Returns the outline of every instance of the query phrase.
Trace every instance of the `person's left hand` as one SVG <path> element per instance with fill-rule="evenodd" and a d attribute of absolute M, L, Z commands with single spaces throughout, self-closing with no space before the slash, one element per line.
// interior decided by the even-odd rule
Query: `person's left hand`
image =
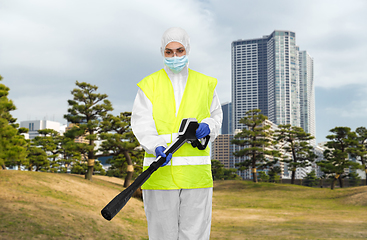
<path fill-rule="evenodd" d="M 199 139 L 203 138 L 208 135 L 210 134 L 210 132 L 209 125 L 205 123 L 200 123 L 199 126 L 196 131 L 196 135 L 197 139 Z"/>

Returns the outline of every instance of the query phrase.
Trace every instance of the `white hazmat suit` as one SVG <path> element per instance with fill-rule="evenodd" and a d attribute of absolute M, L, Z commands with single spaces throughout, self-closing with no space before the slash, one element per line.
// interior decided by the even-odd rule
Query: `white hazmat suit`
<path fill-rule="evenodd" d="M 213 188 L 200 188 L 197 189 L 157 190 L 143 190 L 144 207 L 148 223 L 148 227 L 149 239 L 157 239 L 161 240 L 166 239 L 209 239 L 211 220 L 212 196 Z M 147 153 L 155 155 L 155 149 L 159 146 L 167 147 L 167 142 L 163 137 L 158 135 L 152 113 L 152 104 L 141 89 L 139 88 L 133 107 L 131 122 L 133 131 L 141 145 Z M 188 76 L 188 62 L 180 73 L 174 73 L 165 65 L 164 69 L 172 83 L 176 105 L 176 111 L 178 111 L 185 88 Z M 201 121 L 209 125 L 211 142 L 215 139 L 219 133 L 222 121 L 222 109 L 216 92 L 214 91 L 213 99 L 210 110 L 211 116 Z M 190 50 L 189 36 L 182 28 L 170 28 L 163 34 L 161 51 L 163 56 L 166 45 L 172 42 L 180 42 L 185 48 L 187 56 Z"/>

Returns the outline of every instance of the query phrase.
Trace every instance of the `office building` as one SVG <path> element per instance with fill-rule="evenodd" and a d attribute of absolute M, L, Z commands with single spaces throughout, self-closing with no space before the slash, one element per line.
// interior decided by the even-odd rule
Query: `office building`
<path fill-rule="evenodd" d="M 228 169 L 232 168 L 236 168 L 235 164 L 240 162 L 246 159 L 246 157 L 236 157 L 232 154 L 240 149 L 240 147 L 231 143 L 232 139 L 234 138 L 234 134 L 220 134 L 211 145 L 211 157 L 213 160 L 217 160 L 221 162 L 224 166 L 224 168 Z M 243 178 L 243 179 L 247 179 L 251 178 L 251 170 L 247 170 L 243 171 L 237 171 L 237 174 Z"/>
<path fill-rule="evenodd" d="M 291 31 L 275 31 L 271 34 L 261 38 L 245 40 L 239 40 L 232 42 L 232 88 L 233 124 L 232 129 L 242 129 L 244 126 L 239 125 L 239 120 L 244 116 L 247 111 L 257 108 L 261 110 L 261 113 L 267 116 L 270 121 L 276 124 L 289 124 L 303 127 L 305 131 L 315 136 L 314 86 L 313 85 L 313 60 L 306 51 L 299 52 L 299 48 L 296 44 L 296 34 Z"/>
<path fill-rule="evenodd" d="M 241 40 L 232 42 L 232 120 L 233 118 L 232 133 L 236 129 L 241 129 L 245 126 L 239 125 L 239 120 L 243 117 L 248 110 L 255 109 L 260 109 L 264 115 L 268 116 L 270 121 L 274 121 L 274 86 L 272 77 L 268 82 L 268 64 L 267 59 L 268 53 L 267 46 L 268 38 L 264 38 L 248 40 Z"/>
<path fill-rule="evenodd" d="M 299 53 L 300 89 L 300 125 L 306 132 L 311 134 L 312 136 L 316 136 L 315 115 L 315 92 L 314 87 L 313 60 L 311 56 L 305 51 L 298 52 Z M 315 139 L 311 141 L 312 145 L 316 146 L 316 141 Z"/>
<path fill-rule="evenodd" d="M 29 129 L 28 134 L 28 138 L 31 139 L 35 138 L 36 136 L 40 136 L 40 134 L 38 132 L 38 130 L 48 129 L 52 129 L 62 134 L 65 132 L 65 125 L 61 125 L 61 123 L 53 121 L 45 120 L 30 120 L 28 121 L 21 121 L 20 123 L 20 127 Z"/>
<path fill-rule="evenodd" d="M 262 114 L 266 115 L 273 129 L 278 125 L 283 124 L 290 124 L 294 126 L 302 127 L 308 133 L 316 137 L 315 118 L 315 102 L 313 60 L 311 56 L 305 51 L 300 51 L 296 43 L 296 36 L 295 32 L 289 31 L 280 31 L 276 30 L 269 35 L 266 35 L 260 38 L 233 41 L 231 47 L 232 75 L 232 99 L 231 103 L 222 104 L 223 114 L 222 134 L 228 135 L 218 137 L 218 140 L 213 145 L 212 157 L 216 157 L 227 167 L 234 167 L 235 163 L 243 160 L 234 157 L 232 153 L 235 147 L 230 145 L 230 141 L 236 132 L 246 127 L 238 122 L 244 117 L 246 112 L 253 109 L 260 109 Z M 290 178 L 290 173 L 288 167 L 281 164 L 282 174 L 282 178 Z M 300 169 L 297 175 L 301 177 L 312 169 Z M 251 178 L 251 171 L 247 173 L 240 173 L 243 178 Z M 312 140 L 311 144 L 315 145 L 316 140 Z M 232 117 L 227 117 L 229 113 Z"/>
<path fill-rule="evenodd" d="M 222 104 L 222 106 L 223 118 L 221 130 L 221 134 L 231 134 L 232 132 L 232 103 L 226 103 Z"/>
<path fill-rule="evenodd" d="M 224 167 L 228 169 L 230 168 L 234 168 L 233 154 L 233 144 L 232 146 L 231 141 L 233 138 L 233 134 L 221 134 L 217 136 L 217 137 L 211 145 L 211 157 L 213 160 L 217 160 L 221 162 L 224 166 Z"/>

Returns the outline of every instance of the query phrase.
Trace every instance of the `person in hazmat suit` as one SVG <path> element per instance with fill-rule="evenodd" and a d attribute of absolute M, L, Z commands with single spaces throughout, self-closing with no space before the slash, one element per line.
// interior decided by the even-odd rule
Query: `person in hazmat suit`
<path fill-rule="evenodd" d="M 144 206 L 148 225 L 149 240 L 196 239 L 209 239 L 211 223 L 213 184 L 211 169 L 210 151 L 208 147 L 204 150 L 199 150 L 186 143 L 173 154 L 165 155 L 164 149 L 177 138 L 180 124 L 183 118 L 197 118 L 199 125 L 195 135 L 199 139 L 209 135 L 212 142 L 218 136 L 222 121 L 222 109 L 216 91 L 217 80 L 188 68 L 189 62 L 190 42 L 188 34 L 183 29 L 175 27 L 167 30 L 163 35 L 161 41 L 161 52 L 164 58 L 164 68 L 146 77 L 137 84 L 139 88 L 134 102 L 131 119 L 132 129 L 139 142 L 146 152 L 143 165 L 145 171 L 158 156 L 166 157 L 166 162 L 142 185 Z"/>

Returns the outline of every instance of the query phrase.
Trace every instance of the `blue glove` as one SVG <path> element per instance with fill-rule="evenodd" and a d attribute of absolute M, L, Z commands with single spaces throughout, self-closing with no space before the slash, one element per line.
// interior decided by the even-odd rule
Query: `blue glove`
<path fill-rule="evenodd" d="M 166 166 L 170 161 L 172 157 L 172 153 L 169 153 L 167 157 L 165 153 L 164 154 L 165 147 L 161 146 L 160 146 L 155 149 L 156 157 L 160 156 L 166 158 L 165 164 L 164 162 L 161 166 L 161 167 Z"/>
<path fill-rule="evenodd" d="M 196 131 L 196 135 L 197 139 L 200 139 L 205 137 L 210 134 L 210 132 L 209 125 L 205 123 L 200 123 L 199 126 Z"/>

